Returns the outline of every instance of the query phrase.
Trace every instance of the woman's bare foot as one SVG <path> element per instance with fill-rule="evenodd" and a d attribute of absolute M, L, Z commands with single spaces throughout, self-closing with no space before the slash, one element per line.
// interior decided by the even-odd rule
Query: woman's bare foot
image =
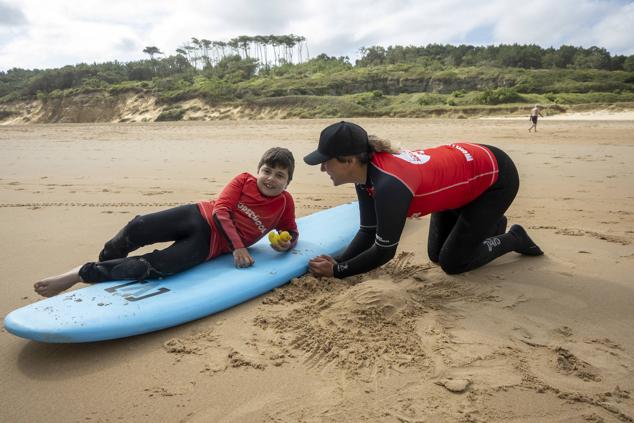
<path fill-rule="evenodd" d="M 34 285 L 34 289 L 36 293 L 45 297 L 51 297 L 58 294 L 63 291 L 68 289 L 82 280 L 79 276 L 79 271 L 80 267 L 77 267 L 63 274 L 47 278 L 37 282 Z"/>

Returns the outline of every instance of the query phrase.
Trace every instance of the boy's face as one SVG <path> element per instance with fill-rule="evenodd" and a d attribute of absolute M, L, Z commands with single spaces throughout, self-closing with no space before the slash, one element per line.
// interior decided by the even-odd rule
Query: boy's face
<path fill-rule="evenodd" d="M 266 164 L 263 164 L 258 171 L 257 178 L 257 184 L 258 188 L 262 194 L 269 197 L 273 197 L 281 194 L 286 188 L 288 184 L 288 170 L 279 166 L 271 167 Z"/>

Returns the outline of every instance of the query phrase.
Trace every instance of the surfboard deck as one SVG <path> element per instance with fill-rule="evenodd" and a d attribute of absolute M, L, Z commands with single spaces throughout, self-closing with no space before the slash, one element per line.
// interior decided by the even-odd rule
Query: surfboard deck
<path fill-rule="evenodd" d="M 333 255 L 343 250 L 355 235 L 359 226 L 358 204 L 354 202 L 315 213 L 297 220 L 300 237 L 295 249 L 286 253 L 275 252 L 270 246 L 266 236 L 248 249 L 256 262 L 251 268 L 239 269 L 234 267 L 232 254 L 223 255 L 179 274 L 161 280 L 133 281 L 119 281 L 99 283 L 42 300 L 15 310 L 5 317 L 4 326 L 10 333 L 31 340 L 52 343 L 74 343 L 100 341 L 137 335 L 171 327 L 216 313 L 256 297 L 284 284 L 307 271 L 307 263 L 310 258 L 322 254 Z"/>

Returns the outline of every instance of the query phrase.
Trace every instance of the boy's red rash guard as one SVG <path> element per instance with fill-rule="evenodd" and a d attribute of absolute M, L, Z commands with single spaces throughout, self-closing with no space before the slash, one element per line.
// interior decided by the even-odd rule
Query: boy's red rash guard
<path fill-rule="evenodd" d="M 334 276 L 340 278 L 368 271 L 389 261 L 394 255 L 407 217 L 420 216 L 439 211 L 459 208 L 473 201 L 498 180 L 498 165 L 496 159 L 489 149 L 481 145 L 469 143 L 456 143 L 428 149 L 415 151 L 402 150 L 399 154 L 375 153 L 368 167 L 366 185 L 356 184 L 360 210 L 360 230 L 343 254 L 336 258 L 338 263 L 334 268 Z"/>
<path fill-rule="evenodd" d="M 212 229 L 209 255 L 207 259 L 242 248 L 252 245 L 273 229 L 288 231 L 292 237 L 291 248 L 297 243 L 298 232 L 295 220 L 294 202 L 292 196 L 286 191 L 275 197 L 264 196 L 258 189 L 256 177 L 248 173 L 242 173 L 230 181 L 215 200 L 198 202 L 198 208 Z"/>

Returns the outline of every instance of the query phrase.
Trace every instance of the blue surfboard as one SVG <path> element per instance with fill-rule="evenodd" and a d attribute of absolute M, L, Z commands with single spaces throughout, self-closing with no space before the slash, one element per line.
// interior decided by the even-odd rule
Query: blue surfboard
<path fill-rule="evenodd" d="M 142 334 L 174 326 L 210 315 L 249 300 L 282 285 L 306 272 L 308 259 L 321 254 L 335 254 L 344 249 L 354 236 L 359 226 L 358 203 L 350 203 L 326 210 L 298 219 L 299 241 L 292 252 L 280 253 L 272 250 L 266 236 L 248 250 L 255 260 L 255 265 L 245 269 L 236 269 L 233 264 L 233 256 L 226 254 L 189 270 L 161 280 L 104 282 L 55 296 L 18 309 L 8 314 L 4 320 L 4 326 L 11 333 L 24 338 L 48 343 L 74 343 L 107 340 Z"/>

